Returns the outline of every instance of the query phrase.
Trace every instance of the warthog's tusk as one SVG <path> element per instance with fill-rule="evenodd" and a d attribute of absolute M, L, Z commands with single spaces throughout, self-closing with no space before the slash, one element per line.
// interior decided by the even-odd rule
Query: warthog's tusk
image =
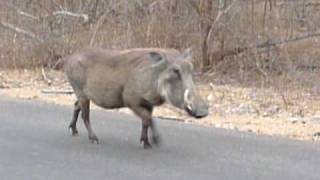
<path fill-rule="evenodd" d="M 186 102 L 188 98 L 189 90 L 187 88 L 184 93 L 184 101 Z"/>
<path fill-rule="evenodd" d="M 189 93 L 190 93 L 189 89 L 186 89 L 184 93 L 184 102 L 188 105 L 186 106 L 190 106 L 191 102 L 189 98 Z"/>

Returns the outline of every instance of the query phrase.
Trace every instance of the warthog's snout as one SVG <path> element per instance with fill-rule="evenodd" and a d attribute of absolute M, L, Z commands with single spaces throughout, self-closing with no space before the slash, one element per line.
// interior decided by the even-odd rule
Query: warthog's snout
<path fill-rule="evenodd" d="M 190 96 L 194 98 L 189 98 L 191 93 L 190 94 L 188 90 L 186 90 L 184 94 L 185 106 L 185 111 L 190 115 L 196 118 L 200 118 L 205 117 L 209 114 L 209 107 L 207 103 L 198 95 L 192 95 Z"/>
<path fill-rule="evenodd" d="M 209 112 L 208 114 L 209 110 L 208 112 L 208 106 L 203 106 L 205 107 L 202 107 L 198 109 L 192 109 L 192 107 L 190 108 L 191 107 L 186 107 L 185 109 L 187 113 L 188 111 L 188 114 L 196 118 L 202 118 L 208 116 Z"/>

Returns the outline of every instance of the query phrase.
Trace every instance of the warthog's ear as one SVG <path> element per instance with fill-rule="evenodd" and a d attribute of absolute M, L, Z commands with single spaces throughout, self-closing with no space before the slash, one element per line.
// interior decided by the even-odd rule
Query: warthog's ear
<path fill-rule="evenodd" d="M 191 61 L 192 59 L 192 50 L 193 49 L 189 48 L 187 49 L 181 54 L 181 58 L 187 61 Z"/>
<path fill-rule="evenodd" d="M 161 55 L 159 53 L 155 52 L 150 52 L 150 55 L 153 61 L 158 62 L 159 62 L 163 59 Z"/>
<path fill-rule="evenodd" d="M 162 68 L 166 67 L 166 66 L 168 62 L 165 57 L 164 57 L 160 54 L 156 52 L 150 52 L 151 60 L 154 62 L 152 66 L 153 68 L 158 67 L 162 69 Z"/>

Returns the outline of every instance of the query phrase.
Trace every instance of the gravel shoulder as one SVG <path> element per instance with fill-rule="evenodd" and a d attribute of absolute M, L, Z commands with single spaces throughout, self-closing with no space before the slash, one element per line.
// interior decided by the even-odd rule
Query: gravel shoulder
<path fill-rule="evenodd" d="M 290 89 L 281 92 L 272 88 L 265 88 L 245 87 L 226 85 L 202 84 L 198 86 L 202 94 L 210 103 L 210 116 L 199 120 L 188 117 L 185 113 L 169 105 L 162 106 L 155 109 L 154 116 L 182 121 L 189 123 L 193 123 L 205 126 L 210 126 L 254 133 L 286 137 L 294 139 L 310 141 L 316 141 L 320 140 L 320 96 L 309 92 L 308 90 L 298 90 Z M 60 71 L 45 71 L 40 69 L 31 71 L 27 70 L 0 70 L 0 94 L 12 97 L 33 100 L 38 100 L 57 104 L 72 105 L 75 99 L 74 95 L 70 93 L 71 89 L 64 76 Z M 132 113 L 129 109 L 124 108 L 119 110 L 114 110 L 126 113 Z M 94 105 L 93 108 L 99 108 Z"/>

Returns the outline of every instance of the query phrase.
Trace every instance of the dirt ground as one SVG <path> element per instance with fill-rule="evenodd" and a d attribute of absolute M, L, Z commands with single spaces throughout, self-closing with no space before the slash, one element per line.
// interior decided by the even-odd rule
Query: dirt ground
<path fill-rule="evenodd" d="M 194 119 L 189 117 L 182 111 L 168 105 L 155 108 L 154 116 L 159 117 L 183 121 L 187 123 L 193 123 L 206 126 L 213 126 L 219 128 L 225 128 L 240 131 L 245 131 L 254 133 L 281 136 L 300 140 L 315 141 L 320 140 L 320 97 L 307 91 L 289 89 L 285 92 L 270 88 L 253 88 L 225 85 L 217 85 L 209 83 L 210 84 L 200 84 L 199 89 L 201 93 L 210 103 L 210 115 L 202 119 Z M 0 70 L 0 94 L 13 97 L 34 100 L 39 100 L 57 104 L 72 105 L 75 99 L 71 89 L 64 76 L 61 72 L 57 71 L 39 69 L 34 71 L 26 70 Z M 131 113 L 131 110 L 125 109 L 115 110 L 124 113 Z M 94 105 L 93 108 L 99 108 Z"/>

